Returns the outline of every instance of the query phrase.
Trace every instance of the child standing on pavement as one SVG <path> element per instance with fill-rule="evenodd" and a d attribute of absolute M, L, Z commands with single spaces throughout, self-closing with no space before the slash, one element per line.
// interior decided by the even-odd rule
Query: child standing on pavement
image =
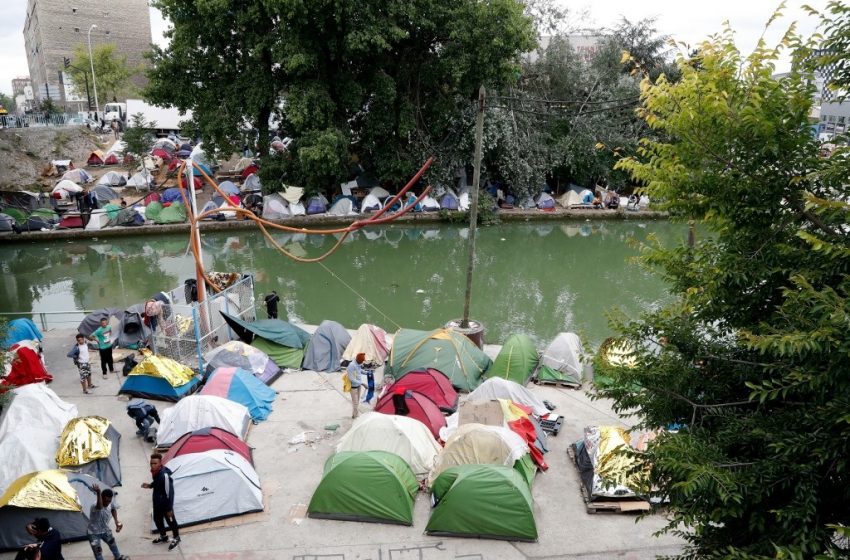
<path fill-rule="evenodd" d="M 100 359 L 103 378 L 107 379 L 107 366 L 110 373 L 114 373 L 114 369 L 112 351 L 112 328 L 107 317 L 102 317 L 100 323 L 100 327 L 94 331 L 90 339 L 97 341 L 98 345 Z"/>
<path fill-rule="evenodd" d="M 76 334 L 76 344 L 66 356 L 72 359 L 79 372 L 81 386 L 84 394 L 88 394 L 90 390 L 97 387 L 91 383 L 91 367 L 89 350 L 85 338 L 82 334 Z"/>
<path fill-rule="evenodd" d="M 87 532 L 89 542 L 96 560 L 103 560 L 101 540 L 108 546 L 115 560 L 130 560 L 125 556 L 121 555 L 114 537 L 109 527 L 110 517 L 115 521 L 116 532 L 120 532 L 124 525 L 118 520 L 117 507 L 113 501 L 114 494 L 112 490 L 107 488 L 102 490 L 95 483 L 91 488 L 97 496 L 97 502 L 91 506 L 89 513 L 89 521 Z"/>

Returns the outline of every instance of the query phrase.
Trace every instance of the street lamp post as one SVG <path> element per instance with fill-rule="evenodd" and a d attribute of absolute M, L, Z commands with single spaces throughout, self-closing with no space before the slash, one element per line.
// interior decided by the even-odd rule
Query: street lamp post
<path fill-rule="evenodd" d="M 96 79 L 93 64 L 93 60 L 91 46 L 91 31 L 96 28 L 97 28 L 97 24 L 92 24 L 88 31 L 88 47 L 92 77 L 96 108 L 96 114 L 99 114 L 99 107 L 97 91 L 96 84 Z"/>

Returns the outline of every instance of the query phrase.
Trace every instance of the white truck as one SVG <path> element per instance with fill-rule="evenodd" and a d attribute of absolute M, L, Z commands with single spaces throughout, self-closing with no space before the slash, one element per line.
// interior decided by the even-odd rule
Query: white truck
<path fill-rule="evenodd" d="M 110 102 L 104 105 L 103 114 L 103 121 L 105 126 L 109 127 L 114 120 L 118 120 L 121 125 L 122 129 L 126 127 L 127 115 L 127 104 L 118 102 Z"/>
<path fill-rule="evenodd" d="M 158 134 L 166 134 L 172 132 L 179 132 L 181 121 L 185 121 L 191 119 L 192 115 L 191 110 L 182 115 L 177 108 L 171 107 L 160 107 L 151 105 L 140 99 L 128 99 L 126 105 L 126 111 L 127 115 L 126 126 L 132 127 L 132 116 L 138 113 L 143 113 L 146 122 L 155 124 L 150 129 Z"/>

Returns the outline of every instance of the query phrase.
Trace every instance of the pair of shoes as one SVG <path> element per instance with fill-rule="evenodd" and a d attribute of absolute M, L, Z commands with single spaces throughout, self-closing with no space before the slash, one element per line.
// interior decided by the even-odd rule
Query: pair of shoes
<path fill-rule="evenodd" d="M 130 560 L 130 557 L 129 557 L 125 555 L 122 555 L 115 559 L 116 560 Z"/>
<path fill-rule="evenodd" d="M 177 547 L 180 544 L 181 540 L 178 536 L 178 538 L 173 539 L 170 541 L 168 549 L 172 550 Z"/>
<path fill-rule="evenodd" d="M 103 379 L 108 379 L 108 375 L 107 374 L 103 374 Z"/>
<path fill-rule="evenodd" d="M 169 540 L 167 536 L 161 536 L 156 538 L 151 542 L 154 544 L 161 544 L 169 542 Z"/>
<path fill-rule="evenodd" d="M 98 387 L 98 386 L 93 384 L 88 388 L 93 389 L 94 389 Z"/>

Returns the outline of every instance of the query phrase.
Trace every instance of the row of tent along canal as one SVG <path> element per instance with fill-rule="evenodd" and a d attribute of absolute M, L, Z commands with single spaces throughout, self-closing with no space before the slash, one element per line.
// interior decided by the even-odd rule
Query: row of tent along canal
<path fill-rule="evenodd" d="M 427 530 L 437 534 L 470 534 L 527 540 L 536 538 L 532 515 L 530 486 L 537 467 L 544 468 L 545 435 L 534 422 L 534 414 L 545 414 L 547 409 L 520 385 L 493 377 L 472 394 L 466 408 L 445 419 L 441 412 L 450 412 L 458 401 L 453 385 L 465 391 L 481 382 L 482 374 L 491 366 L 489 358 L 464 337 L 450 331 L 399 331 L 390 356 L 381 330 L 365 324 L 343 349 L 327 325 L 311 338 L 292 324 L 281 330 L 282 322 L 259 321 L 242 325 L 259 344 L 251 345 L 233 341 L 208 353 L 210 367 L 202 378 L 183 365 L 161 356 L 149 355 L 131 371 L 121 392 L 135 396 L 180 401 L 163 413 L 156 445 L 177 450 L 167 456 L 168 462 L 177 461 L 183 476 L 174 478 L 177 486 L 202 477 L 205 486 L 227 487 L 228 492 L 213 492 L 174 504 L 180 523 L 191 524 L 262 509 L 262 496 L 247 446 L 242 447 L 252 421 L 262 421 L 269 412 L 275 394 L 262 381 L 272 382 L 283 366 L 292 368 L 303 361 L 305 347 L 330 351 L 314 352 L 312 359 L 331 356 L 327 369 L 338 368 L 338 356 L 363 350 L 374 363 L 388 358 L 387 370 L 398 380 L 387 386 L 375 409 L 427 432 L 438 455 L 417 462 L 411 457 L 401 459 L 409 469 L 416 467 L 420 476 L 430 473 L 429 482 L 438 505 Z M 1 511 L 7 513 L 29 502 L 20 496 L 41 494 L 39 485 L 49 483 L 51 488 L 64 488 L 64 503 L 76 502 L 78 509 L 72 514 L 79 527 L 87 512 L 83 490 L 72 487 L 81 478 L 53 470 L 57 465 L 41 443 L 42 454 L 35 456 L 4 493 Z M 498 525 L 496 518 L 481 522 L 481 526 L 441 525 L 439 519 L 475 519 L 462 509 L 451 514 L 449 504 L 465 504 L 467 500 L 443 500 L 453 492 L 460 496 L 477 487 L 484 487 L 495 477 L 507 480 L 514 494 L 497 498 L 481 491 L 476 507 L 480 512 L 488 499 L 498 501 L 497 509 L 514 502 L 518 515 L 531 522 L 510 525 L 519 532 Z M 396 447 L 389 450 L 356 448 L 328 461 L 327 482 L 358 475 L 354 465 L 397 463 Z M 518 350 L 519 344 L 506 344 L 495 365 L 503 367 L 505 375 L 528 379 L 538 364 Z M 352 512 L 323 512 L 311 502 L 310 515 L 377 520 L 379 516 L 358 510 L 356 498 L 345 506 Z M 473 395 L 486 388 L 484 409 L 476 410 Z M 83 538 L 71 522 L 65 529 L 66 538 Z M 14 535 L 0 544 L 16 547 L 25 535 Z M 469 457 L 487 457 L 484 467 L 470 462 Z M 412 490 L 409 476 L 401 475 L 401 487 Z M 55 434 L 45 433 L 40 442 L 55 441 Z M 280 364 L 256 347 L 265 347 Z M 67 484 L 57 486 L 56 478 L 66 477 Z M 410 514 L 389 520 L 404 523 Z M 438 437 L 447 442 L 444 450 L 436 443 Z M 428 365 L 436 365 L 450 371 L 446 374 Z M 224 502 L 240 504 L 237 509 L 229 508 Z M 495 396 L 505 397 L 502 401 L 488 402 Z M 110 451 L 117 458 L 117 441 Z M 321 496 L 325 478 L 315 494 Z M 51 503 L 42 503 L 43 509 L 52 510 Z"/>

